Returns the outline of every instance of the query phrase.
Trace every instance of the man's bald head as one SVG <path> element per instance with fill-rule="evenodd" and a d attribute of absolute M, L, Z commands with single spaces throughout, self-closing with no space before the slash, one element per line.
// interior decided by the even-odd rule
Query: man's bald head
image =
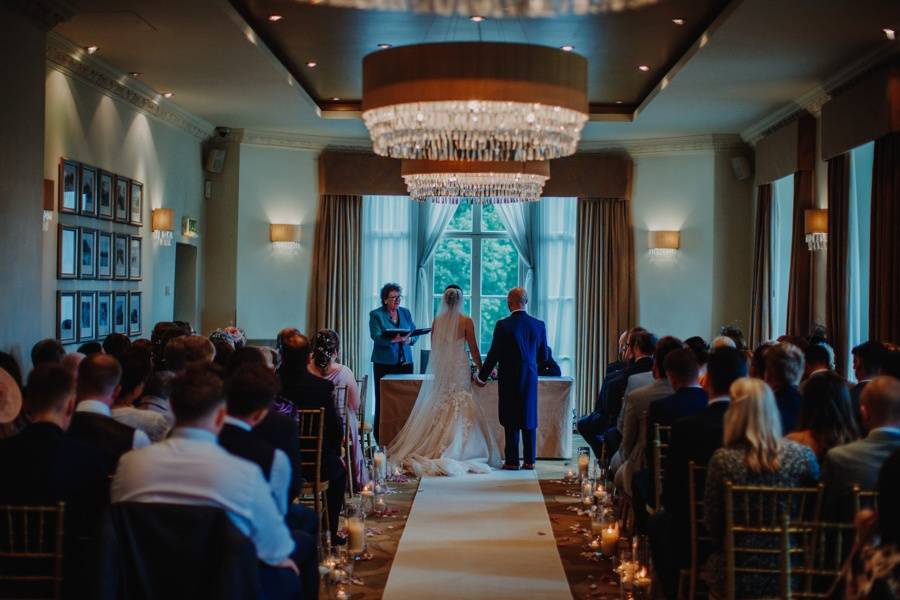
<path fill-rule="evenodd" d="M 889 376 L 878 376 L 866 385 L 861 395 L 860 401 L 864 424 L 870 430 L 880 427 L 896 426 L 900 425 L 900 380 Z"/>
<path fill-rule="evenodd" d="M 518 287 L 509 291 L 507 298 L 509 311 L 512 311 L 524 309 L 528 302 L 528 296 L 527 292 L 524 288 Z"/>

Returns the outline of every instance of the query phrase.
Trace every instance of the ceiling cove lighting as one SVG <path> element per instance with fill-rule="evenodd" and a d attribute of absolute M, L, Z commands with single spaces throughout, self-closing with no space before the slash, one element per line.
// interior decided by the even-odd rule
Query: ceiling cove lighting
<path fill-rule="evenodd" d="M 282 20 L 284 16 L 276 14 L 273 14 L 268 16 L 268 20 L 271 22 L 277 22 Z"/>
<path fill-rule="evenodd" d="M 86 48 L 85 46 L 85 51 L 90 55 L 92 55 L 99 51 L 99 47 L 97 46 L 87 46 Z"/>
<path fill-rule="evenodd" d="M 345 8 L 437 14 L 443 16 L 460 16 L 472 19 L 532 17 L 545 17 L 613 13 L 617 13 L 645 8 L 659 3 L 659 0 L 457 0 L 296 0 L 315 5 L 327 4 L 336 7 Z"/>
<path fill-rule="evenodd" d="M 553 48 L 533 45 L 492 42 L 448 42 L 397 47 L 368 54 L 363 61 L 363 85 L 362 116 L 377 154 L 397 158 L 424 160 L 503 161 L 525 161 L 553 159 L 573 154 L 588 116 L 587 83 L 587 61 L 583 56 Z"/>
<path fill-rule="evenodd" d="M 437 203 L 450 203 L 469 202 L 477 204 L 497 204 L 536 201 L 540 199 L 543 188 L 550 175 L 549 163 L 545 161 L 525 162 L 484 162 L 405 160 L 401 163 L 401 174 L 406 184 L 411 198 L 418 201 L 430 200 Z"/>
<path fill-rule="evenodd" d="M 314 68 L 319 64 L 315 61 L 309 61 L 305 63 L 305 66 L 309 68 Z"/>
<path fill-rule="evenodd" d="M 680 18 L 675 18 L 673 19 L 672 20 L 673 24 L 677 25 L 678 26 L 683 26 L 685 22 L 684 19 Z"/>
<path fill-rule="evenodd" d="M 174 92 L 168 91 L 167 92 L 163 92 L 162 95 L 164 98 L 169 99 L 173 97 L 174 96 Z"/>
<path fill-rule="evenodd" d="M 649 71 L 650 69 L 651 68 L 647 65 L 640 65 L 638 68 L 640 71 L 645 72 Z"/>

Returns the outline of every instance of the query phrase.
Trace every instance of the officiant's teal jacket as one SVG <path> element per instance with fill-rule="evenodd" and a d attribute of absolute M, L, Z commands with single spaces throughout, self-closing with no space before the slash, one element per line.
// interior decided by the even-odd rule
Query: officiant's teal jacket
<path fill-rule="evenodd" d="M 412 330 L 416 328 L 409 310 L 401 306 L 398 310 L 399 324 L 392 323 L 388 311 L 383 307 L 373 310 L 369 313 L 370 319 L 369 323 L 370 333 L 374 343 L 371 361 L 378 364 L 397 365 L 400 361 L 400 352 L 403 352 L 403 362 L 412 364 L 413 358 L 411 346 L 415 344 L 418 338 L 411 338 L 411 344 L 393 343 L 387 338 L 382 335 L 385 330 L 392 329 L 405 329 Z"/>

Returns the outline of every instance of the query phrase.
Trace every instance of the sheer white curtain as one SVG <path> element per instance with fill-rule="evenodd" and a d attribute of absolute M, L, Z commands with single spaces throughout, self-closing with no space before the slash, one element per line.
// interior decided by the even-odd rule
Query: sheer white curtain
<path fill-rule="evenodd" d="M 577 198 L 543 198 L 538 204 L 535 211 L 536 221 L 532 230 L 537 239 L 533 247 L 535 254 L 535 285 L 536 315 L 546 322 L 548 340 L 555 359 L 560 366 L 562 374 L 571 376 L 574 372 L 575 334 L 576 258 Z"/>
<path fill-rule="evenodd" d="M 787 326 L 787 298 L 789 282 L 793 219 L 793 201 L 794 177 L 791 175 L 775 181 L 772 185 L 771 254 L 771 304 L 773 315 L 772 321 L 773 327 L 771 334 L 774 339 L 785 334 Z"/>
<path fill-rule="evenodd" d="M 416 255 L 416 273 L 415 277 L 416 287 L 414 318 L 417 327 L 429 327 L 433 317 L 432 296 L 432 289 L 429 277 L 429 262 L 442 235 L 457 209 L 457 204 L 441 203 L 433 203 L 429 201 L 418 206 L 419 223 L 418 240 Z M 423 336 L 420 340 L 418 346 L 419 350 L 430 347 L 430 336 Z"/>
<path fill-rule="evenodd" d="M 848 275 L 849 279 L 848 292 L 848 352 L 847 363 L 849 370 L 849 376 L 853 379 L 852 364 L 852 348 L 868 339 L 870 256 L 871 203 L 874 151 L 874 141 L 852 149 L 850 156 L 851 163 L 850 170 L 851 177 L 848 228 Z"/>
<path fill-rule="evenodd" d="M 509 203 L 505 204 L 497 204 L 496 208 L 524 265 L 526 270 L 523 287 L 534 296 L 533 283 L 533 278 L 535 259 L 534 238 L 530 221 L 531 214 L 530 205 L 526 203 Z"/>

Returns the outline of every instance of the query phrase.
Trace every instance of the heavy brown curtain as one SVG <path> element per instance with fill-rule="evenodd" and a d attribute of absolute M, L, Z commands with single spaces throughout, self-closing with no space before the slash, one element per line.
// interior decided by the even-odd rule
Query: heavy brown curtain
<path fill-rule="evenodd" d="M 362 195 L 321 195 L 319 203 L 314 244 L 308 331 L 310 335 L 319 329 L 326 328 L 335 330 L 341 338 L 341 361 L 352 370 L 358 373 L 357 350 L 360 323 L 361 267 L 360 249 L 361 245 Z"/>
<path fill-rule="evenodd" d="M 772 207 L 772 185 L 768 183 L 757 187 L 757 201 L 755 223 L 754 252 L 750 330 L 749 334 L 751 347 L 755 348 L 764 341 L 771 339 L 773 327 L 772 321 L 771 284 L 771 229 Z"/>
<path fill-rule="evenodd" d="M 794 174 L 793 230 L 787 303 L 787 335 L 808 336 L 812 325 L 812 281 L 811 254 L 805 241 L 805 210 L 814 208 L 815 188 L 814 171 L 802 170 Z"/>
<path fill-rule="evenodd" d="M 874 340 L 900 342 L 900 133 L 892 133 L 875 141 L 871 216 L 869 337 Z"/>
<path fill-rule="evenodd" d="M 577 236 L 576 344 L 575 371 L 577 409 L 579 414 L 590 413 L 600 389 L 605 366 L 616 353 L 617 339 L 621 331 L 636 324 L 636 308 L 634 239 L 629 202 L 625 199 L 579 198 Z"/>
<path fill-rule="evenodd" d="M 835 364 L 837 372 L 845 373 L 848 348 L 849 298 L 848 243 L 849 239 L 850 179 L 850 155 L 845 153 L 828 160 L 828 229 L 826 295 L 826 327 L 832 341 L 835 352 Z"/>

